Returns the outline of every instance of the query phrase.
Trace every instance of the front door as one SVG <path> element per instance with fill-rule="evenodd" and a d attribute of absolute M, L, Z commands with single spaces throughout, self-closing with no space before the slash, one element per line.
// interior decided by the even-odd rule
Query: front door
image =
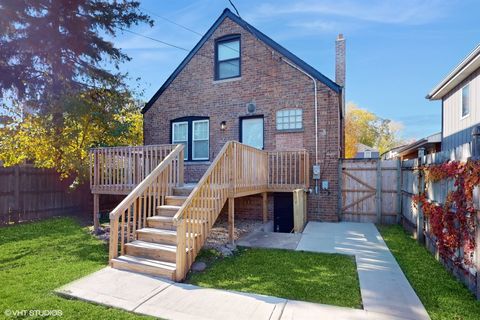
<path fill-rule="evenodd" d="M 260 149 L 264 149 L 264 121 L 263 116 L 256 116 L 254 117 L 248 117 L 240 119 L 240 142 L 254 147 Z"/>

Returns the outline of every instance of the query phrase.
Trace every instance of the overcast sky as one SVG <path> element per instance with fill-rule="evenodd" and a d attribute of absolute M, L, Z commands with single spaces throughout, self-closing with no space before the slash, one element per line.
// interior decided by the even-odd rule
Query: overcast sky
<path fill-rule="evenodd" d="M 427 101 L 425 95 L 468 54 L 480 41 L 480 0 L 361 0 L 268 1 L 236 0 L 236 6 L 244 19 L 330 78 L 334 80 L 334 41 L 338 33 L 343 33 L 347 41 L 347 101 L 352 102 L 381 116 L 404 124 L 404 138 L 420 138 L 441 130 L 440 103 Z M 191 49 L 201 37 L 197 34 L 181 28 L 156 16 L 160 15 L 202 34 L 207 31 L 226 6 L 230 8 L 227 0 L 177 1 L 141 0 L 142 5 L 156 22 L 153 28 L 142 26 L 131 29 L 136 32 L 186 48 Z M 143 100 L 148 100 L 186 56 L 187 52 L 128 33 L 114 40 L 133 60 L 122 66 L 123 71 L 128 71 L 133 78 L 141 77 L 139 81 L 132 80 L 132 84 L 144 90 Z"/>

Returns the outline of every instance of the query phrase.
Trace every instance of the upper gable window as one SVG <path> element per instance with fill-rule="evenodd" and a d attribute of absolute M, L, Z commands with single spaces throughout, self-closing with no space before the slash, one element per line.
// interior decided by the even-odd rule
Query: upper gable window
<path fill-rule="evenodd" d="M 468 84 L 462 88 L 461 93 L 461 117 L 467 117 L 470 113 L 470 99 L 469 84 Z"/>
<path fill-rule="evenodd" d="M 215 56 L 216 59 L 215 64 L 215 80 L 219 80 L 240 77 L 240 36 L 228 36 L 216 41 Z"/>

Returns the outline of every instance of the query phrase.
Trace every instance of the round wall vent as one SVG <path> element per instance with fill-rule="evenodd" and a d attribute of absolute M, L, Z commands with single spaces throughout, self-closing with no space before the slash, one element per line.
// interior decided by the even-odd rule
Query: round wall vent
<path fill-rule="evenodd" d="M 247 113 L 254 113 L 256 109 L 256 104 L 253 102 L 249 102 L 251 103 L 247 103 L 246 106 Z"/>

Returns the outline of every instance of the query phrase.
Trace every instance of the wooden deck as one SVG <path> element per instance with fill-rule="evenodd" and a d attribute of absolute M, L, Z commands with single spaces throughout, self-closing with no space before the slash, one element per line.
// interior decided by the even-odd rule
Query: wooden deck
<path fill-rule="evenodd" d="M 109 194 L 129 194 L 111 213 L 110 263 L 115 267 L 164 276 L 178 281 L 184 278 L 199 252 L 224 205 L 228 202 L 229 233 L 233 242 L 234 218 L 234 198 L 262 193 L 264 221 L 267 217 L 267 192 L 292 192 L 297 189 L 309 188 L 309 156 L 307 150 L 283 151 L 264 151 L 233 141 L 226 143 L 198 183 L 188 196 L 181 197 L 175 194 L 175 189 L 183 185 L 184 157 L 183 145 L 170 145 L 118 148 L 107 148 L 93 149 L 91 153 L 91 183 L 92 193 L 97 197 L 94 203 L 94 210 L 98 210 L 98 195 L 102 193 Z"/>

